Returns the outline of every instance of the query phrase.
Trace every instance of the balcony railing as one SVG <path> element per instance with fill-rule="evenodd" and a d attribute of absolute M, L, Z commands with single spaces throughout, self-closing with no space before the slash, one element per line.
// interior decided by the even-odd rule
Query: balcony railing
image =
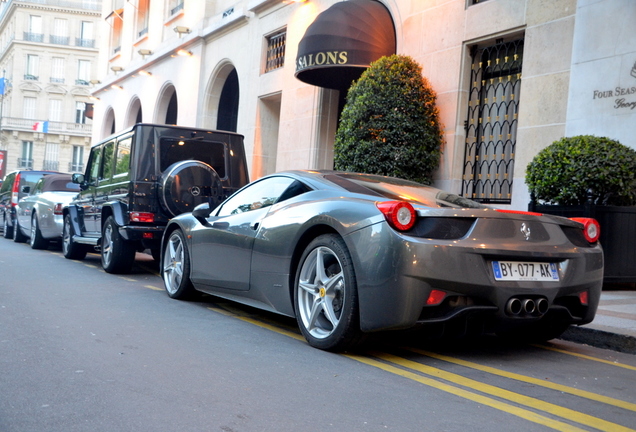
<path fill-rule="evenodd" d="M 59 163 L 59 161 L 48 160 L 44 160 L 43 165 L 43 170 L 54 171 L 58 171 Z"/>
<path fill-rule="evenodd" d="M 95 40 L 93 39 L 88 39 L 76 38 L 75 44 L 79 47 L 91 48 L 95 48 Z"/>
<path fill-rule="evenodd" d="M 53 83 L 62 84 L 66 81 L 65 80 L 64 78 L 60 78 L 50 77 L 50 82 Z"/>
<path fill-rule="evenodd" d="M 92 132 L 92 124 L 71 123 L 48 121 L 48 134 L 61 134 L 86 137 L 90 137 Z M 36 122 L 42 122 L 42 120 L 26 119 L 21 118 L 3 117 L 2 120 L 2 130 L 30 131 L 33 132 L 33 127 Z"/>
<path fill-rule="evenodd" d="M 184 6 L 184 2 L 180 2 L 178 5 L 170 10 L 170 16 L 174 15 L 183 10 Z"/>
<path fill-rule="evenodd" d="M 76 172 L 83 173 L 84 171 L 84 164 L 82 163 L 76 164 L 78 163 L 69 163 L 69 166 L 68 171 L 72 173 Z"/>
<path fill-rule="evenodd" d="M 50 35 L 49 38 L 49 42 L 52 44 L 62 45 L 66 45 L 66 46 L 70 45 L 70 39 L 68 36 L 64 36 Z"/>
<path fill-rule="evenodd" d="M 34 75 L 29 74 L 25 74 L 24 77 L 25 80 L 38 81 L 39 79 L 39 77 Z"/>
<path fill-rule="evenodd" d="M 81 85 L 88 86 L 90 84 L 88 80 L 76 79 L 75 84 L 77 85 Z"/>
<path fill-rule="evenodd" d="M 33 169 L 33 159 L 18 158 L 18 168 L 23 169 Z"/>
<path fill-rule="evenodd" d="M 43 42 L 44 38 L 44 34 L 38 33 L 24 32 L 24 39 L 25 41 L 36 42 Z"/>

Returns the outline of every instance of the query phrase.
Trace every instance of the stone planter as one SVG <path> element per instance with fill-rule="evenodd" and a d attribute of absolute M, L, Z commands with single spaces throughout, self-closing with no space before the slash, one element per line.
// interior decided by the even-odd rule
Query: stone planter
<path fill-rule="evenodd" d="M 636 283 L 636 206 L 599 206 L 593 204 L 577 206 L 541 205 L 531 202 L 528 207 L 529 211 L 568 217 L 593 217 L 599 222 L 601 229 L 600 242 L 603 248 L 605 257 L 604 280 L 605 284 L 620 283 Z"/>

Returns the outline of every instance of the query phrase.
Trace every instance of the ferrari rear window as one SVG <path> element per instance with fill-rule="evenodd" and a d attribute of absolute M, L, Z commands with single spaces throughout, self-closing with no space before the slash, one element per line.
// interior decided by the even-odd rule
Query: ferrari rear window
<path fill-rule="evenodd" d="M 324 177 L 353 193 L 364 193 L 369 195 L 380 196 L 393 200 L 402 200 L 421 204 L 432 207 L 473 208 L 486 208 L 486 207 L 472 200 L 453 194 L 445 192 L 435 188 L 414 182 L 397 178 L 366 174 L 344 173 L 337 173 L 339 174 L 328 175 Z"/>

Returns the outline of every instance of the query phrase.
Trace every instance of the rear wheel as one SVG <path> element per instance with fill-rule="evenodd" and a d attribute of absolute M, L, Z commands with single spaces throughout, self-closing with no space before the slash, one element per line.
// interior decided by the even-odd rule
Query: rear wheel
<path fill-rule="evenodd" d="M 131 271 L 134 262 L 136 251 L 134 245 L 122 238 L 119 233 L 117 224 L 112 216 L 108 216 L 102 230 L 101 249 L 101 256 L 102 266 L 107 273 L 126 273 Z"/>
<path fill-rule="evenodd" d="M 88 251 L 86 246 L 77 243 L 73 241 L 74 231 L 71 221 L 71 217 L 70 214 L 66 214 L 64 217 L 62 241 L 62 249 L 64 257 L 68 259 L 79 260 L 84 259 Z"/>
<path fill-rule="evenodd" d="M 27 236 L 23 234 L 18 223 L 16 218 L 16 220 L 14 224 L 14 234 L 13 238 L 14 242 L 19 243 L 24 243 L 28 240 Z"/>
<path fill-rule="evenodd" d="M 13 227 L 9 227 L 8 224 L 7 215 L 5 211 L 3 219 L 3 237 L 7 239 L 12 239 L 13 237 Z"/>
<path fill-rule="evenodd" d="M 190 261 L 187 247 L 184 235 L 181 230 L 174 230 L 166 243 L 163 251 L 162 274 L 165 289 L 170 297 L 176 299 L 185 299 L 191 297 L 195 292 L 190 279 Z"/>
<path fill-rule="evenodd" d="M 301 258 L 295 281 L 295 301 L 296 317 L 301 331 L 311 346 L 330 351 L 342 351 L 353 347 L 360 341 L 362 334 L 359 327 L 359 317 L 356 279 L 350 255 L 344 242 L 338 235 L 328 234 L 318 237 L 308 245 Z"/>
<path fill-rule="evenodd" d="M 41 236 L 42 234 L 40 230 L 36 213 L 33 213 L 32 218 L 31 228 L 30 245 L 32 249 L 45 249 L 48 247 L 49 241 Z"/>

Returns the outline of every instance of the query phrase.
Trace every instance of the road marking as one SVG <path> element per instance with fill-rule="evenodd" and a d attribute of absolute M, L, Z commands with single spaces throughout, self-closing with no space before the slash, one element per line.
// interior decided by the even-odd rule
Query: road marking
<path fill-rule="evenodd" d="M 590 356 L 578 353 L 572 352 L 557 348 L 544 345 L 533 345 L 540 348 L 578 357 L 602 363 L 608 364 L 613 366 L 620 367 L 630 370 L 636 371 L 636 367 L 619 363 Z"/>
<path fill-rule="evenodd" d="M 159 291 L 164 291 L 164 288 L 157 287 L 150 285 L 146 285 L 143 287 L 148 288 L 152 290 Z"/>
<path fill-rule="evenodd" d="M 532 422 L 560 431 L 581 431 L 585 430 L 569 424 L 541 415 L 529 410 L 438 381 L 404 369 L 409 369 L 468 388 L 551 414 L 598 430 L 612 432 L 626 432 L 635 430 L 605 420 L 534 398 L 503 389 L 468 378 L 386 353 L 373 352 L 369 354 L 385 362 L 379 361 L 362 355 L 342 354 L 343 356 L 443 391 L 517 416 Z M 230 307 L 215 306 L 207 309 L 223 314 L 300 341 L 306 340 L 298 333 L 249 317 L 245 313 Z"/>
<path fill-rule="evenodd" d="M 528 383 L 577 396 L 632 411 L 636 411 L 636 404 L 609 397 L 551 382 L 523 375 L 505 371 L 471 362 L 419 349 L 404 347 L 404 349 L 423 355 L 440 360 L 496 375 L 515 380 Z"/>

